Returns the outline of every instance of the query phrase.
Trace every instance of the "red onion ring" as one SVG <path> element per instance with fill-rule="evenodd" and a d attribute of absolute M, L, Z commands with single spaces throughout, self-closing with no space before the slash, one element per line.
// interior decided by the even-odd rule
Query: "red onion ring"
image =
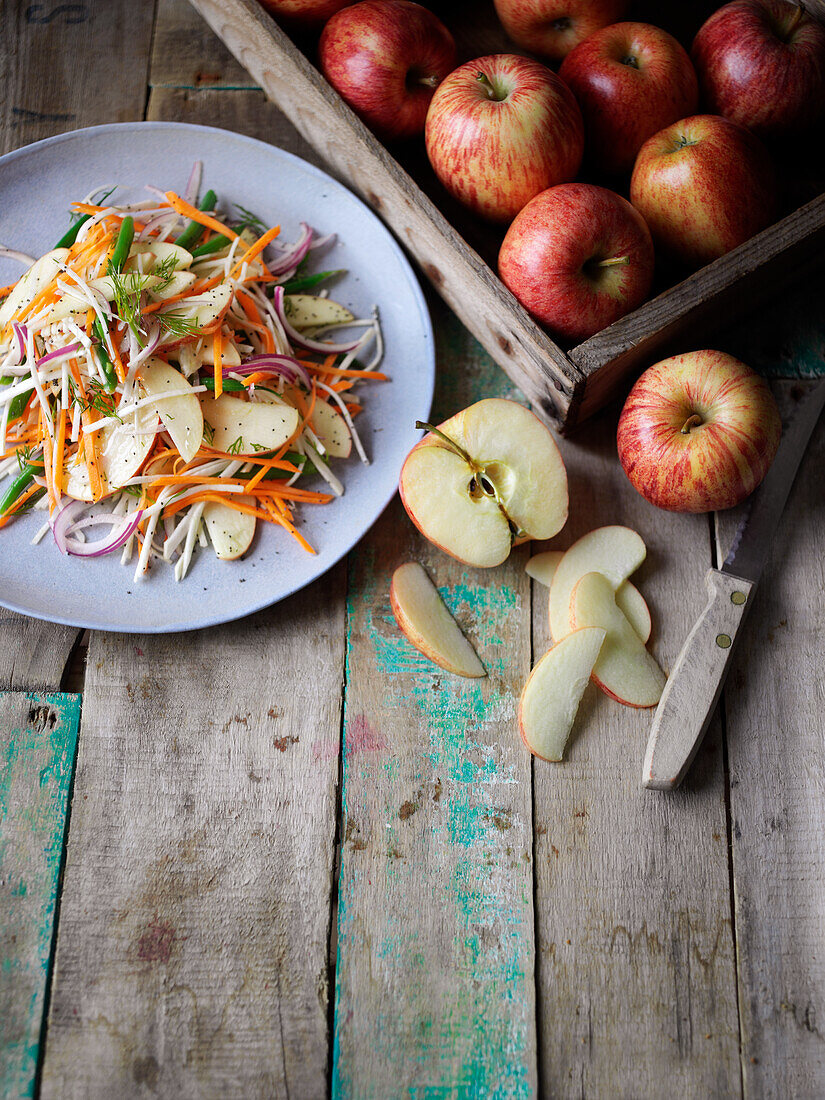
<path fill-rule="evenodd" d="M 309 250 L 314 236 L 314 230 L 308 224 L 301 222 L 302 234 L 298 241 L 275 261 L 269 264 L 269 269 L 273 275 L 280 276 L 299 264 Z"/>
<path fill-rule="evenodd" d="M 122 547 L 135 531 L 143 515 L 142 508 L 125 518 L 119 526 L 116 522 L 118 517 L 107 515 L 96 517 L 89 517 L 90 522 L 85 520 L 75 526 L 75 518 L 87 505 L 81 501 L 72 501 L 57 514 L 52 523 L 52 530 L 55 541 L 61 553 L 77 556 L 96 557 L 110 553 Z M 78 539 L 71 539 L 71 531 L 83 527 L 109 523 L 114 530 L 106 538 L 90 543 L 81 543 Z"/>
<path fill-rule="evenodd" d="M 75 342 L 67 346 L 48 353 L 37 360 L 37 366 L 39 367 L 53 359 L 64 355 L 71 354 L 79 350 L 81 346 L 80 342 Z"/>
<path fill-rule="evenodd" d="M 18 342 L 19 354 L 21 362 L 26 358 L 26 343 L 28 339 L 28 331 L 25 325 L 17 322 L 12 322 L 12 327 L 16 338 Z"/>

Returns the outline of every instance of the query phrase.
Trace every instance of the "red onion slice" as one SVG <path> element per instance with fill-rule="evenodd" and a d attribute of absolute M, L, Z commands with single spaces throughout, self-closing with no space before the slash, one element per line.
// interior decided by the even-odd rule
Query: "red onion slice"
<path fill-rule="evenodd" d="M 203 165 L 202 161 L 195 161 L 192 168 L 191 172 L 182 197 L 191 205 L 195 203 L 200 189 L 201 176 Z"/>
<path fill-rule="evenodd" d="M 37 366 L 39 367 L 48 362 L 58 357 L 74 353 L 79 350 L 81 346 L 80 342 L 76 342 L 65 347 L 57 349 L 48 353 L 37 360 Z"/>
<path fill-rule="evenodd" d="M 16 338 L 18 342 L 19 355 L 21 362 L 26 358 L 26 343 L 28 339 L 28 331 L 25 325 L 17 322 L 12 322 L 12 327 Z"/>
<path fill-rule="evenodd" d="M 296 243 L 276 260 L 269 264 L 269 269 L 273 275 L 280 276 L 299 264 L 311 247 L 314 235 L 314 230 L 308 224 L 301 222 L 302 234 Z"/>
<path fill-rule="evenodd" d="M 300 380 L 307 390 L 311 389 L 311 379 L 305 367 L 293 357 L 269 353 L 260 355 L 247 359 L 238 367 L 226 368 L 226 373 L 242 376 L 251 374 L 261 371 L 281 375 L 291 383 Z"/>
<path fill-rule="evenodd" d="M 143 515 L 143 509 L 138 510 L 118 523 L 119 517 L 108 515 L 91 517 L 76 523 L 76 516 L 87 506 L 84 502 L 73 501 L 58 513 L 52 524 L 52 528 L 55 540 L 62 553 L 76 556 L 95 557 L 106 555 L 122 547 L 135 531 Z M 89 543 L 84 543 L 71 536 L 71 531 L 102 524 L 109 524 L 113 530 L 104 539 Z"/>
<path fill-rule="evenodd" d="M 360 339 L 343 344 L 329 343 L 310 339 L 304 336 L 290 324 L 286 316 L 284 304 L 284 291 L 282 286 L 276 286 L 274 291 L 273 304 L 281 324 L 291 343 L 301 348 L 326 354 L 346 353 L 355 349 L 360 343 Z"/>

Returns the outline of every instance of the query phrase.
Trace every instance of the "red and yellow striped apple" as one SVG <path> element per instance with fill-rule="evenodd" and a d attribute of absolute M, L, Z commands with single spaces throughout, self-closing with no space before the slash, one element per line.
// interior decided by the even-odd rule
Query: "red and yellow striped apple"
<path fill-rule="evenodd" d="M 628 0 L 495 0 L 496 11 L 508 35 L 515 43 L 523 48 L 555 61 L 560 61 L 576 46 L 587 37 L 602 28 L 621 19 L 628 5 Z"/>
<path fill-rule="evenodd" d="M 685 264 L 698 267 L 719 258 L 767 226 L 775 213 L 775 176 L 769 156 L 759 140 L 741 126 L 717 115 L 698 115 L 678 121 L 652 137 L 641 147 L 634 167 L 630 187 L 630 200 L 646 221 L 656 244 Z"/>
<path fill-rule="evenodd" d="M 263 7 L 267 10 L 281 23 L 289 29 L 308 30 L 321 27 L 325 21 L 342 8 L 354 2 L 354 0 L 259 0 Z"/>
<path fill-rule="evenodd" d="M 432 99 L 426 120 L 425 137 L 427 152 L 436 176 L 452 195 L 482 217 L 499 222 L 510 221 L 529 200 L 548 187 L 574 178 L 580 165 L 585 140 L 581 113 L 572 93 L 556 74 L 532 58 L 501 54 L 478 58 L 459 67 L 442 82 Z"/>
<path fill-rule="evenodd" d="M 589 36 L 566 57 L 558 73 L 576 96 L 584 118 L 586 137 L 585 157 L 599 170 L 609 174 L 629 172 L 643 143 L 664 127 L 695 112 L 698 105 L 698 83 L 690 58 L 678 41 L 665 31 L 645 23 L 625 22 L 611 25 Z"/>
<path fill-rule="evenodd" d="M 775 457 L 781 434 L 781 420 L 774 397 L 763 378 L 731 355 L 711 349 L 675 355 L 650 367 L 640 377 L 631 390 L 620 417 L 617 436 L 619 458 L 632 485 L 652 504 L 671 511 L 699 513 L 735 507 L 760 484 Z"/>
<path fill-rule="evenodd" d="M 653 243 L 642 216 L 624 199 L 610 190 L 583 183 L 570 183 L 551 188 L 534 198 L 516 217 L 505 236 L 498 258 L 499 276 L 532 315 L 562 339 L 581 342 L 639 305 L 646 297 L 652 281 L 654 262 Z"/>

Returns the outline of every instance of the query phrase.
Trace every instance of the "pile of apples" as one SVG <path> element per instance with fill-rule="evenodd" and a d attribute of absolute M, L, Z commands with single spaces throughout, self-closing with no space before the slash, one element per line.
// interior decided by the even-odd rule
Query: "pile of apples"
<path fill-rule="evenodd" d="M 627 0 L 494 0 L 497 14 L 513 43 L 560 67 L 557 73 L 536 58 L 510 53 L 472 59 L 456 68 L 456 49 L 450 31 L 429 8 L 404 0 L 261 0 L 287 27 L 322 29 L 318 50 L 323 75 L 383 141 L 409 140 L 423 133 L 431 168 L 448 192 L 481 218 L 507 227 L 497 263 L 502 280 L 535 318 L 563 343 L 583 341 L 642 303 L 651 291 L 655 254 L 685 271 L 720 257 L 768 225 L 778 213 L 774 165 L 763 141 L 812 131 L 825 112 L 825 27 L 791 0 L 734 0 L 712 14 L 696 35 L 690 56 L 672 34 L 649 24 L 623 21 Z M 589 182 L 574 182 L 583 165 Z"/>

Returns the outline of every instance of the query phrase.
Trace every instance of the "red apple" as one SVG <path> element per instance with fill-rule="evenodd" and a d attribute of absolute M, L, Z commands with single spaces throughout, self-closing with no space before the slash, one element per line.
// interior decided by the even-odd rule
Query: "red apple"
<path fill-rule="evenodd" d="M 678 355 L 653 365 L 641 375 L 631 390 L 620 417 L 617 438 L 619 459 L 631 483 L 651 503 L 666 510 L 699 513 L 734 507 L 747 497 L 761 482 L 775 457 L 781 434 L 781 419 L 774 399 L 764 379 L 747 366 L 724 352 L 704 350 Z"/>
<path fill-rule="evenodd" d="M 572 342 L 581 342 L 639 305 L 647 296 L 652 280 L 654 261 L 653 243 L 642 216 L 624 199 L 608 189 L 582 183 L 572 183 L 548 189 L 532 200 L 517 216 L 505 236 L 498 258 L 499 276 L 530 313 L 556 335 Z"/>
<path fill-rule="evenodd" d="M 519 46 L 555 61 L 563 59 L 569 51 L 590 35 L 604 27 L 621 19 L 628 5 L 627 0 L 495 0 L 496 11 L 509 37 Z"/>
<path fill-rule="evenodd" d="M 585 121 L 586 155 L 598 170 L 611 174 L 629 172 L 642 143 L 664 127 L 695 112 L 698 104 L 698 84 L 690 58 L 676 39 L 657 27 L 642 23 L 625 22 L 606 27 L 590 36 L 569 53 L 561 67 L 559 74 L 576 96 Z"/>
<path fill-rule="evenodd" d="M 704 97 L 710 109 L 765 137 L 803 130 L 813 126 L 825 113 L 825 27 L 806 12 L 802 6 L 781 0 L 735 0 L 714 13 L 699 30 L 693 45 L 693 54 Z"/>
<path fill-rule="evenodd" d="M 771 162 L 762 144 L 744 128 L 719 116 L 697 115 L 674 123 L 646 141 L 638 155 L 630 183 L 630 200 L 645 218 L 656 244 L 686 264 L 696 266 L 711 262 L 751 237 L 771 222 L 775 207 L 775 179 Z"/>
<path fill-rule="evenodd" d="M 434 89 L 455 66 L 455 46 L 450 32 L 432 12 L 409 0 L 363 0 L 335 14 L 324 27 L 319 46 L 321 68 L 326 78 L 369 127 L 384 139 L 402 139 L 414 136 L 422 131 Z"/>
<path fill-rule="evenodd" d="M 354 0 L 259 0 L 262 6 L 288 28 L 309 29 L 320 27 L 329 17 L 352 2 Z"/>
<path fill-rule="evenodd" d="M 482 217 L 497 221 L 510 221 L 529 200 L 548 187 L 572 179 L 580 166 L 584 141 L 581 113 L 570 90 L 552 71 L 531 58 L 503 54 L 478 58 L 459 67 L 437 88 L 427 115 L 425 134 L 427 153 L 436 175 L 452 195 Z"/>

